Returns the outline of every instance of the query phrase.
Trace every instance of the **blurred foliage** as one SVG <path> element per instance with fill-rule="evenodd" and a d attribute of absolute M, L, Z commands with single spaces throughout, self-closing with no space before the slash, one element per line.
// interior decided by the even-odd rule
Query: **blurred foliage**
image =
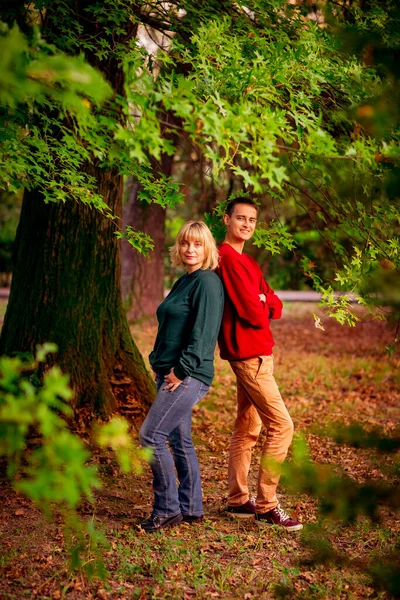
<path fill-rule="evenodd" d="M 330 426 L 325 426 L 323 430 L 324 436 L 328 435 L 339 444 L 347 444 L 357 448 L 373 448 L 383 452 L 390 453 L 397 452 L 400 448 L 400 437 L 389 437 L 379 430 L 373 430 L 367 431 L 358 423 L 353 423 L 349 425 L 345 425 L 332 423 Z"/>
<path fill-rule="evenodd" d="M 141 472 L 143 460 L 150 461 L 152 454 L 151 448 L 143 448 L 138 451 L 133 444 L 132 438 L 129 432 L 129 424 L 124 418 L 116 417 L 106 424 L 104 424 L 95 430 L 95 436 L 98 444 L 105 448 L 112 448 L 118 460 L 119 465 L 124 473 L 128 473 L 133 470 L 138 473 Z"/>
<path fill-rule="evenodd" d="M 398 488 L 381 481 L 371 482 L 364 484 L 359 484 L 345 475 L 338 475 L 330 466 L 316 464 L 311 460 L 306 441 L 300 437 L 292 445 L 292 460 L 284 465 L 283 478 L 285 485 L 296 491 L 310 494 L 320 499 L 320 511 L 322 515 L 346 523 L 352 523 L 360 515 L 364 515 L 373 521 L 379 520 L 379 511 L 381 506 L 385 505 L 396 509 L 400 509 L 400 494 Z M 357 428 L 357 443 L 360 443 L 360 436 Z M 349 429 L 346 441 L 351 439 Z"/>
<path fill-rule="evenodd" d="M 41 189 L 46 201 L 64 201 L 68 198 L 77 197 L 82 201 L 92 203 L 100 209 L 107 211 L 108 207 L 102 198 L 94 193 L 94 183 L 80 171 L 81 163 L 96 149 L 99 158 L 99 139 L 93 148 L 92 133 L 99 127 L 98 121 L 92 112 L 92 106 L 100 105 L 111 93 L 111 89 L 99 74 L 86 63 L 83 57 L 72 57 L 58 53 L 55 47 L 48 44 L 41 38 L 38 30 L 34 30 L 30 41 L 15 25 L 10 29 L 3 22 L 0 26 L 0 180 L 0 187 L 14 193 L 24 187 Z M 72 136 L 68 126 L 68 118 L 74 123 Z"/>
<path fill-rule="evenodd" d="M 395 456 L 391 466 L 386 465 L 386 474 L 389 481 L 381 480 L 370 480 L 366 483 L 358 483 L 346 475 L 325 464 L 317 464 L 312 461 L 306 440 L 301 436 L 297 436 L 292 446 L 292 458 L 282 466 L 282 481 L 286 488 L 293 492 L 309 494 L 318 500 L 320 518 L 316 525 L 306 526 L 302 535 L 303 543 L 314 552 L 310 562 L 317 563 L 333 562 L 338 564 L 351 560 L 336 550 L 332 542 L 339 527 L 347 527 L 362 517 L 367 517 L 372 528 L 381 522 L 383 506 L 389 511 L 389 517 L 400 509 L 400 493 L 397 483 L 400 466 L 398 456 Z M 347 444 L 360 448 L 373 448 L 380 452 L 397 452 L 400 446 L 400 437 L 392 438 L 383 432 L 367 431 L 357 423 L 346 426 L 336 424 L 324 429 L 319 429 L 319 435 L 332 438 L 340 444 Z M 400 578 L 399 561 L 400 555 L 398 551 L 391 556 L 373 555 L 368 562 L 367 571 L 376 583 L 396 597 L 399 591 L 398 583 Z"/>
<path fill-rule="evenodd" d="M 36 359 L 25 357 L 0 357 L 0 458 L 6 461 L 7 474 L 14 488 L 31 500 L 47 515 L 62 514 L 71 568 L 83 568 L 87 575 L 105 576 L 101 552 L 106 543 L 104 535 L 96 528 L 93 520 L 85 521 L 79 518 L 76 507 L 84 500 L 94 501 L 93 490 L 102 486 L 94 465 L 89 464 L 91 456 L 84 442 L 70 431 L 66 420 L 73 412 L 68 402 L 74 395 L 68 384 L 68 377 L 56 366 L 46 371 L 40 384 L 37 373 L 47 354 L 57 350 L 53 344 L 46 344 L 37 349 Z M 149 458 L 148 453 L 135 449 L 128 433 L 128 423 L 123 419 L 119 418 L 97 427 L 95 438 L 100 446 L 113 449 L 123 471 L 140 471 L 143 461 Z"/>

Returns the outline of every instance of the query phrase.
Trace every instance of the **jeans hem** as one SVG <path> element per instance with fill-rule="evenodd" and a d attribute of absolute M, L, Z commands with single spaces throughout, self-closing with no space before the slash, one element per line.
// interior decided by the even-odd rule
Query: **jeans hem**
<path fill-rule="evenodd" d="M 156 517 L 158 517 L 162 519 L 171 518 L 175 517 L 181 514 L 182 514 L 180 510 L 179 512 L 172 514 L 161 514 L 157 511 L 154 511 L 153 509 L 152 515 Z"/>

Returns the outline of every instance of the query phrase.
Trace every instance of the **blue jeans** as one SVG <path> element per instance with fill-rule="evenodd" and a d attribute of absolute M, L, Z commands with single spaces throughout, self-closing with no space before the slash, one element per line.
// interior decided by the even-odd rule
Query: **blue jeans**
<path fill-rule="evenodd" d="M 186 377 L 180 385 L 172 392 L 163 389 L 165 383 L 163 377 L 157 376 L 157 396 L 139 432 L 139 437 L 142 447 L 151 447 L 153 451 L 151 466 L 153 474 L 154 503 L 153 514 L 161 518 L 171 517 L 181 513 L 187 515 L 199 516 L 203 515 L 201 480 L 197 455 L 191 437 L 192 408 L 206 395 L 210 386 L 192 377 Z M 177 487 L 175 469 L 175 465 L 179 481 L 179 490 Z M 167 446 L 167 439 L 172 452 L 172 456 Z"/>

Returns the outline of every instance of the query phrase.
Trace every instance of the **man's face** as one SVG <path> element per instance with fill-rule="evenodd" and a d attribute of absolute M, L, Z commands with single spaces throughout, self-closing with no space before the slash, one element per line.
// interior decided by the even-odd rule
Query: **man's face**
<path fill-rule="evenodd" d="M 231 216 L 227 215 L 224 216 L 224 222 L 227 228 L 227 236 L 233 241 L 237 241 L 245 242 L 251 238 L 255 229 L 257 221 L 257 209 L 253 206 L 239 203 L 235 205 Z"/>

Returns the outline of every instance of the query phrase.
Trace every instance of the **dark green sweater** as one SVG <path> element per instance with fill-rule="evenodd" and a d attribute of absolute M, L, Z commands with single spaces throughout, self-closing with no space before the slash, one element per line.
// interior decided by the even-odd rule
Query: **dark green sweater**
<path fill-rule="evenodd" d="M 183 275 L 173 286 L 170 293 L 157 309 L 157 317 L 159 325 L 154 348 L 149 358 L 153 370 L 165 376 L 173 367 L 176 377 L 182 380 L 191 375 L 210 386 L 214 373 L 213 361 L 216 342 L 220 327 L 223 309 L 224 295 L 222 283 L 214 271 L 198 269 L 192 273 Z"/>

